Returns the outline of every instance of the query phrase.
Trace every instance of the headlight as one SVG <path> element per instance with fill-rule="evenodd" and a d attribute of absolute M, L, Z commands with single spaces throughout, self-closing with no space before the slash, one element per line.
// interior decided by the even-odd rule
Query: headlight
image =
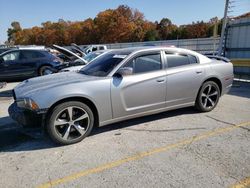
<path fill-rule="evenodd" d="M 19 99 L 15 102 L 17 102 L 17 106 L 21 108 L 23 108 L 31 110 L 35 110 L 39 109 L 39 107 L 32 99 L 28 98 L 23 98 L 25 99 Z"/>

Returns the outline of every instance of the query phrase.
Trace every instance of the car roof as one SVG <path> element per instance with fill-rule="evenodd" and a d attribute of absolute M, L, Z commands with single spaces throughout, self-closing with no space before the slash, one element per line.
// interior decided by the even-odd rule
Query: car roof
<path fill-rule="evenodd" d="M 177 51 L 184 51 L 193 52 L 193 51 L 185 49 L 173 47 L 169 47 L 157 46 L 145 46 L 141 47 L 133 47 L 118 49 L 114 50 L 117 52 L 119 52 L 119 51 L 124 53 L 127 52 L 128 54 L 133 52 L 142 51 L 158 50 L 162 50 Z"/>
<path fill-rule="evenodd" d="M 159 50 L 164 50 L 175 53 L 186 53 L 192 55 L 193 55 L 199 58 L 201 64 L 202 63 L 207 63 L 212 61 L 207 57 L 199 53 L 188 49 L 173 47 L 154 46 L 144 46 L 142 47 L 133 47 L 120 49 L 114 50 L 115 52 L 121 55 L 127 55 L 138 52 L 154 51 Z"/>
<path fill-rule="evenodd" d="M 28 49 L 12 49 L 8 50 L 8 52 L 13 51 L 48 51 L 45 49 L 32 49 L 28 48 L 30 49 L 26 48 Z"/>
<path fill-rule="evenodd" d="M 36 51 L 45 52 L 49 52 L 45 49 L 13 49 L 6 51 L 0 54 L 1 56 L 11 52 L 20 51 Z"/>

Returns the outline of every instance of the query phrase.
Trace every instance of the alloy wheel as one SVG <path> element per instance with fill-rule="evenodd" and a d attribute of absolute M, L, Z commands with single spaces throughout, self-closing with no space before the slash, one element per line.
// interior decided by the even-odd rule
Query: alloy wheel
<path fill-rule="evenodd" d="M 56 131 L 56 134 L 62 138 L 64 140 L 73 140 L 78 138 L 84 135 L 87 131 L 89 127 L 90 123 L 90 121 L 88 113 L 82 108 L 74 106 L 70 107 L 68 107 L 60 111 L 57 115 L 54 122 L 54 126 Z"/>
<path fill-rule="evenodd" d="M 219 98 L 219 93 L 218 88 L 211 84 L 208 84 L 203 90 L 202 94 L 201 95 L 201 102 L 204 108 L 207 109 L 213 108 L 217 103 Z"/>

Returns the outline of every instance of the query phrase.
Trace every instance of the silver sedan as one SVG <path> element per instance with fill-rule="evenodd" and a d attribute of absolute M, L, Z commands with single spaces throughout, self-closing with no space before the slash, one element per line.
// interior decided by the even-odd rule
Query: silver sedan
<path fill-rule="evenodd" d="M 146 47 L 142 48 L 134 48 L 115 50 L 109 52 L 96 59 L 82 69 L 79 73 L 71 72 L 45 76 L 27 80 L 19 84 L 13 91 L 15 102 L 10 106 L 9 111 L 10 116 L 24 126 L 34 126 L 34 124 L 46 129 L 52 140 L 60 144 L 70 144 L 78 142 L 85 138 L 95 126 L 101 126 L 120 121 L 179 108 L 191 106 L 195 106 L 200 112 L 207 112 L 213 110 L 216 106 L 221 96 L 229 91 L 233 81 L 233 67 L 231 63 L 221 57 L 210 58 L 193 51 L 173 47 L 169 48 L 161 47 Z"/>

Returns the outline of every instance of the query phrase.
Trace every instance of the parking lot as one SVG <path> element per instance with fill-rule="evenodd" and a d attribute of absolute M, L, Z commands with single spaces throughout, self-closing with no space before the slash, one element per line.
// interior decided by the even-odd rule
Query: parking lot
<path fill-rule="evenodd" d="M 222 97 L 218 105 L 211 113 L 198 113 L 192 107 L 140 118 L 95 129 L 91 135 L 80 143 L 68 146 L 58 147 L 49 140 L 45 138 L 36 130 L 24 130 L 9 118 L 7 110 L 13 100 L 10 91 L 17 83 L 9 83 L 6 88 L 0 90 L 0 187 L 130 187 L 224 187 L 241 186 L 250 182 L 250 84 L 236 81 L 230 93 Z"/>

